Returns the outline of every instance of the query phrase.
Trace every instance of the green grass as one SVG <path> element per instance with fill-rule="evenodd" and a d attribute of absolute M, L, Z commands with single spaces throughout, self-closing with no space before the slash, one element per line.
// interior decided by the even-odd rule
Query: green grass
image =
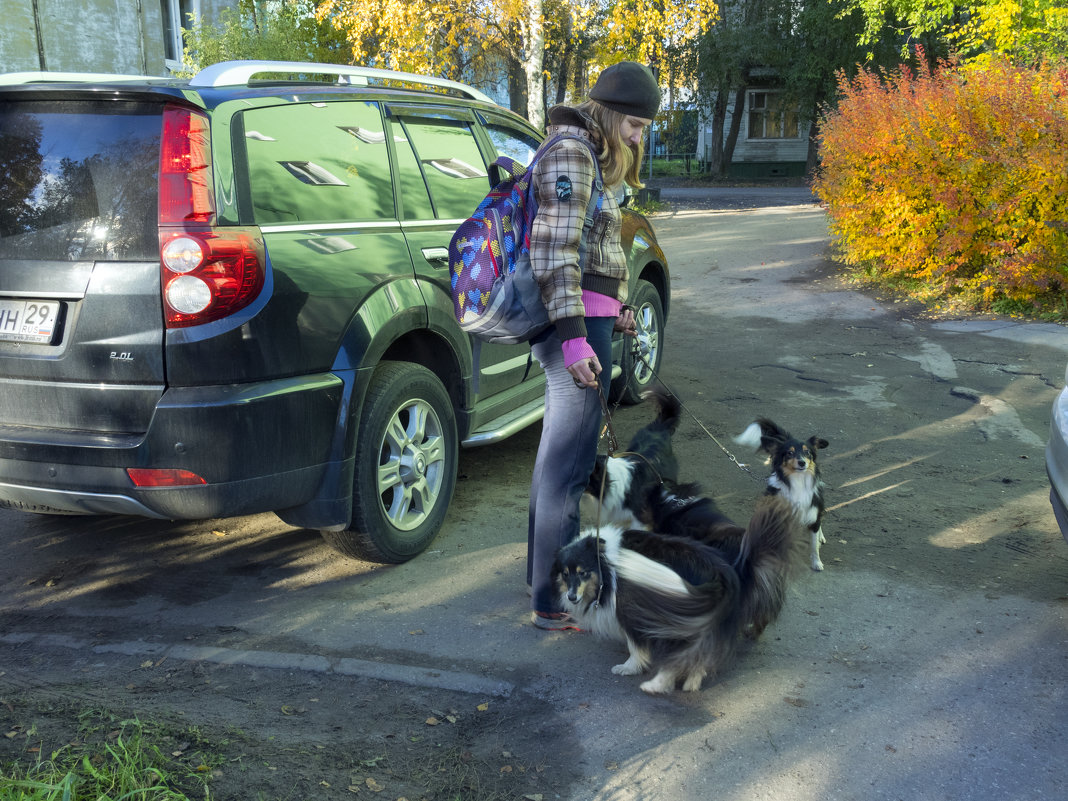
<path fill-rule="evenodd" d="M 209 766 L 201 764 L 192 767 L 164 753 L 155 742 L 165 739 L 162 733 L 136 719 L 119 720 L 106 713 L 86 712 L 79 716 L 79 739 L 51 752 L 47 759 L 38 749 L 31 765 L 18 762 L 3 765 L 0 771 L 0 801 L 193 801 L 181 787 L 194 791 L 193 798 L 211 799 L 206 782 Z"/>
<path fill-rule="evenodd" d="M 684 157 L 658 157 L 654 156 L 652 160 L 652 178 L 678 177 L 690 175 L 686 170 L 686 162 Z M 648 157 L 643 162 L 640 174 L 643 181 L 650 178 L 650 167 Z M 690 171 L 694 174 L 698 173 L 698 162 L 695 157 L 691 157 L 690 164 Z"/>

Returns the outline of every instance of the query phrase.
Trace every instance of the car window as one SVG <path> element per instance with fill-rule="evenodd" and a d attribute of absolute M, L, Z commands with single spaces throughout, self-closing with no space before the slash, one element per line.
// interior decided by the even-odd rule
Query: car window
<path fill-rule="evenodd" d="M 397 161 L 398 179 L 402 210 L 402 220 L 429 220 L 434 218 L 434 212 L 425 180 L 414 151 L 408 139 L 404 125 L 398 121 L 392 123 Z"/>
<path fill-rule="evenodd" d="M 491 120 L 485 128 L 498 156 L 508 156 L 524 164 L 529 165 L 540 143 L 537 138 L 526 132 Z"/>
<path fill-rule="evenodd" d="M 105 103 L 55 100 L 46 102 L 4 102 L 0 107 L 0 151 L 3 155 L 3 178 L 0 182 L 0 258 L 56 259 L 60 260 L 141 259 L 158 257 L 157 207 L 162 107 L 158 104 L 111 101 Z"/>
<path fill-rule="evenodd" d="M 348 221 L 374 221 L 396 217 L 385 130 L 378 103 L 362 102 L 304 103 L 249 110 L 242 114 L 245 146 L 248 155 L 249 175 L 254 219 L 257 224 L 288 222 L 322 223 Z"/>
<path fill-rule="evenodd" d="M 464 219 L 472 213 L 490 189 L 487 171 L 469 122 L 439 118 L 426 118 L 408 117 L 401 122 L 415 159 L 421 170 L 426 187 L 429 191 L 436 217 L 440 219 Z"/>

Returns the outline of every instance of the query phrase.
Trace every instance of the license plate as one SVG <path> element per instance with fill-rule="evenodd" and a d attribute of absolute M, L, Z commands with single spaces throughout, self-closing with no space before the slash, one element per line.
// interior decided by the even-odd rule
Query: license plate
<path fill-rule="evenodd" d="M 57 301 L 17 300 L 0 300 L 0 341 L 12 341 L 34 343 L 48 343 L 52 341 L 61 304 Z"/>

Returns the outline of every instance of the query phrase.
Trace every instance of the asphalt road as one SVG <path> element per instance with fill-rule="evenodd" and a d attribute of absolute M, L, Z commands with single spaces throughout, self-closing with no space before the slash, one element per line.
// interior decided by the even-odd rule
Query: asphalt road
<path fill-rule="evenodd" d="M 547 713 L 552 723 L 534 733 L 560 752 L 566 801 L 661 799 L 965 799 L 1034 801 L 1068 795 L 1066 672 L 1068 657 L 1068 550 L 1049 508 L 1042 456 L 1049 411 L 1068 361 L 1068 332 L 1063 327 L 994 320 L 926 320 L 904 304 L 862 293 L 838 279 L 827 257 L 826 219 L 804 190 L 746 191 L 705 202 L 664 189 L 662 199 L 676 206 L 653 221 L 672 266 L 674 289 L 663 379 L 684 400 L 687 418 L 675 440 L 684 478 L 702 483 L 736 519 L 745 519 L 762 487 L 727 458 L 735 434 L 757 415 L 769 416 L 800 435 L 820 434 L 832 442 L 821 461 L 830 490 L 822 573 L 798 572 L 782 617 L 722 675 L 696 693 L 648 698 L 635 679 L 611 674 L 621 652 L 584 634 L 539 632 L 528 624 L 524 583 L 526 498 L 538 427 L 493 447 L 463 453 L 458 491 L 443 532 L 427 552 L 403 567 L 381 567 L 337 559 L 314 533 L 290 529 L 269 515 L 197 524 L 170 524 L 112 518 L 76 521 L 0 512 L 0 660 L 33 648 L 54 668 L 87 653 L 253 665 L 269 671 L 364 677 L 508 702 Z M 624 439 L 650 418 L 640 405 L 616 412 L 616 428 Z M 527 720 L 518 716 L 501 740 L 520 737 Z"/>

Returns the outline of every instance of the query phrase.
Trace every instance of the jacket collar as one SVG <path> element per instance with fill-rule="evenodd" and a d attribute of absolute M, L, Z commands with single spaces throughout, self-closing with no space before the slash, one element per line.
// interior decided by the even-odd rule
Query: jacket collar
<path fill-rule="evenodd" d="M 592 118 L 574 107 L 566 105 L 556 105 L 549 109 L 549 124 L 546 135 L 551 136 L 557 133 L 565 132 L 578 135 L 598 144 L 600 138 L 597 133 L 598 127 Z"/>

